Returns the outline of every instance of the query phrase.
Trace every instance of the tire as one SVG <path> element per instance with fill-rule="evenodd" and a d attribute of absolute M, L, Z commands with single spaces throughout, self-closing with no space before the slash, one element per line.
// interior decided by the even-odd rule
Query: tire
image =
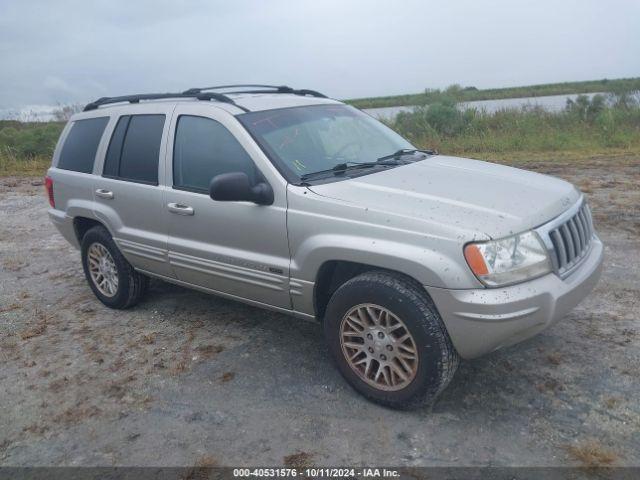
<path fill-rule="evenodd" d="M 81 243 L 81 258 L 86 279 L 95 296 L 106 306 L 115 309 L 124 309 L 132 307 L 140 301 L 148 287 L 149 278 L 137 272 L 133 268 L 120 252 L 108 231 L 102 225 L 90 228 L 83 237 Z M 92 275 L 90 263 L 95 267 L 97 258 L 106 258 L 103 269 Z M 108 278 L 116 278 L 118 282 L 104 283 L 98 286 L 98 280 L 94 280 L 94 275 L 104 279 L 106 274 Z"/>
<path fill-rule="evenodd" d="M 350 385 L 369 400 L 392 408 L 409 409 L 432 404 L 451 381 L 459 362 L 459 357 L 435 306 L 420 284 L 402 275 L 378 270 L 362 274 L 348 281 L 336 290 L 329 301 L 324 319 L 324 329 L 330 352 L 341 373 Z M 355 357 L 350 363 L 349 357 Z"/>

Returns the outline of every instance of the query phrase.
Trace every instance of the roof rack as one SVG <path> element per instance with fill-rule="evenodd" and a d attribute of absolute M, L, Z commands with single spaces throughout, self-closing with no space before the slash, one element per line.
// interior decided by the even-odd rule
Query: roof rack
<path fill-rule="evenodd" d="M 215 100 L 224 103 L 230 104 L 246 112 L 251 110 L 235 103 L 235 101 L 227 96 L 229 94 L 238 94 L 245 93 L 249 94 L 266 93 L 274 93 L 291 94 L 305 96 L 312 96 L 320 98 L 328 98 L 323 94 L 314 90 L 304 89 L 296 89 L 286 86 L 279 86 L 255 84 L 238 84 L 236 85 L 228 85 L 199 88 L 191 88 L 180 93 L 162 93 L 142 94 L 112 97 L 102 97 L 88 104 L 84 107 L 83 111 L 95 110 L 101 106 L 118 103 L 138 103 L 142 100 L 151 100 L 175 98 L 195 98 L 199 100 L 208 101 Z M 209 90 L 230 90 L 223 93 L 217 92 L 212 92 Z"/>
<path fill-rule="evenodd" d="M 225 91 L 224 94 L 239 94 L 244 93 L 248 94 L 259 93 L 273 93 L 292 94 L 304 96 L 312 96 L 320 98 L 328 98 L 323 94 L 314 90 L 306 89 L 294 89 L 288 86 L 283 85 L 277 86 L 273 85 L 253 84 L 236 84 L 234 85 L 226 85 L 198 88 L 191 88 L 182 93 L 188 94 L 199 93 L 210 90 L 217 90 L 242 89 L 240 90 Z"/>
<path fill-rule="evenodd" d="M 162 93 L 142 94 L 112 97 L 103 97 L 86 105 L 82 111 L 94 110 L 102 106 L 111 104 L 128 102 L 129 103 L 138 103 L 142 100 L 150 100 L 176 98 L 195 98 L 199 100 L 208 101 L 215 100 L 224 103 L 230 104 L 246 112 L 250 111 L 246 108 L 236 104 L 232 99 L 220 93 L 210 92 L 192 91 L 188 91 L 180 93 Z"/>

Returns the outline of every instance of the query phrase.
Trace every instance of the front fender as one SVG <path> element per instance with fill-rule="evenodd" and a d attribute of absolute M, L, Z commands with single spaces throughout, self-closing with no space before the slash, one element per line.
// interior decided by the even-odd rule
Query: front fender
<path fill-rule="evenodd" d="M 423 285 L 445 288 L 481 288 L 482 286 L 466 265 L 461 250 L 457 254 L 458 246 L 444 245 L 451 242 L 440 240 L 443 245 L 429 247 L 351 235 L 329 234 L 319 234 L 307 238 L 298 245 L 291 264 L 291 277 L 313 283 L 320 268 L 326 261 L 348 261 L 400 272 L 410 276 Z"/>

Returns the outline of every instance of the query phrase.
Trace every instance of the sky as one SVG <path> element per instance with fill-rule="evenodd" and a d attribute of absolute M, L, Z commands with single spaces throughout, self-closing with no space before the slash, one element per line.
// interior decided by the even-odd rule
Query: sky
<path fill-rule="evenodd" d="M 315 89 L 337 99 L 421 92 L 426 88 L 442 88 L 454 83 L 481 88 L 524 85 L 552 82 L 640 76 L 640 0 L 443 0 L 439 1 L 311 0 L 202 0 L 186 1 L 142 0 L 74 1 L 58 0 L 0 0 L 0 112 L 59 104 L 84 103 L 99 97 L 148 92 L 180 91 L 190 87 L 232 83 L 265 83 Z"/>

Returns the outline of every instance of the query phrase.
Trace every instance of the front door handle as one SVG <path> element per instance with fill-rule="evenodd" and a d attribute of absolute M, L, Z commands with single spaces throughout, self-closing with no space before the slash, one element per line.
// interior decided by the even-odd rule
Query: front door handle
<path fill-rule="evenodd" d="M 181 215 L 194 215 L 194 209 L 191 207 L 183 204 L 177 203 L 168 203 L 167 206 L 170 212 L 173 213 Z"/>
<path fill-rule="evenodd" d="M 105 189 L 97 189 L 95 192 L 96 196 L 106 199 L 112 199 L 115 197 L 114 196 L 113 192 Z"/>

